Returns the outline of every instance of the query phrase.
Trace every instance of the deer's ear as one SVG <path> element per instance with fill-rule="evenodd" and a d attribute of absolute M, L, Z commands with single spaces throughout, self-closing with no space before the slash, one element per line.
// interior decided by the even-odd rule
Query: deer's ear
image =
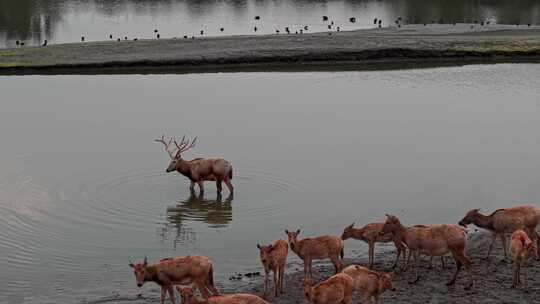
<path fill-rule="evenodd" d="M 130 261 L 128 265 L 132 268 L 135 268 L 135 265 Z"/>
<path fill-rule="evenodd" d="M 296 233 L 297 235 L 300 234 L 301 230 L 299 229 L 297 229 Z"/>
<path fill-rule="evenodd" d="M 286 229 L 284 230 L 286 234 L 287 234 L 291 233 Z"/>
<path fill-rule="evenodd" d="M 257 245 L 257 248 L 260 249 L 261 249 L 261 247 L 258 243 Z"/>
<path fill-rule="evenodd" d="M 272 251 L 274 249 L 273 245 L 269 245 L 268 250 L 268 251 Z"/>
<path fill-rule="evenodd" d="M 144 258 L 143 265 L 146 266 L 148 265 L 147 259 L 146 255 Z"/>

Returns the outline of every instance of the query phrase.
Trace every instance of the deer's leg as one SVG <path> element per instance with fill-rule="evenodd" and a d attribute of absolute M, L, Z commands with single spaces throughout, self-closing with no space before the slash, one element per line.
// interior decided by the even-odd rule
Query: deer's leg
<path fill-rule="evenodd" d="M 305 279 L 310 278 L 309 275 L 310 260 L 308 258 L 304 258 L 304 275 L 305 273 L 304 277 L 307 278 Z"/>
<path fill-rule="evenodd" d="M 224 181 L 226 185 L 229 190 L 231 196 L 232 196 L 234 192 L 234 188 L 229 178 L 225 178 L 227 179 L 224 179 Z"/>
<path fill-rule="evenodd" d="M 273 272 L 274 288 L 274 296 L 278 298 L 279 292 L 278 293 L 279 285 L 278 280 L 279 280 L 278 276 L 278 272 L 275 268 Z"/>
<path fill-rule="evenodd" d="M 164 304 L 166 295 L 166 288 L 163 286 L 161 286 L 161 293 L 160 304 Z"/>
<path fill-rule="evenodd" d="M 195 188 L 194 190 L 195 184 L 195 183 L 192 179 L 190 182 L 190 186 L 189 188 L 191 192 L 194 192 Z"/>
<path fill-rule="evenodd" d="M 204 181 L 202 180 L 198 180 L 197 183 L 199 187 L 200 191 L 200 193 L 204 193 Z"/>
<path fill-rule="evenodd" d="M 167 286 L 167 290 L 169 294 L 170 299 L 173 304 L 176 304 L 175 298 L 174 289 L 172 284 L 171 284 Z"/>
<path fill-rule="evenodd" d="M 394 244 L 396 248 L 396 259 L 392 267 L 392 269 L 395 269 L 397 267 L 399 260 L 400 257 L 402 253 L 403 249 L 400 243 L 399 246 L 397 242 L 394 242 Z"/>
<path fill-rule="evenodd" d="M 284 270 L 285 266 L 283 265 L 281 266 L 280 267 L 280 271 L 279 269 L 280 275 L 280 291 L 282 295 L 284 292 L 284 287 L 283 289 L 284 283 Z"/>
<path fill-rule="evenodd" d="M 371 269 L 373 268 L 374 258 L 374 250 L 375 242 L 371 241 L 370 241 L 368 245 L 369 245 L 369 268 Z"/>
<path fill-rule="evenodd" d="M 507 254 L 507 248 L 506 235 L 504 233 L 500 233 L 502 234 L 499 234 L 502 244 L 504 252 L 504 259 L 505 261 L 508 255 Z"/>
<path fill-rule="evenodd" d="M 264 296 L 266 296 L 268 292 L 268 278 L 269 274 L 267 270 L 265 268 L 265 276 L 264 291 Z"/>
<path fill-rule="evenodd" d="M 331 259 L 331 261 L 335 269 L 335 274 L 337 274 L 340 270 L 340 260 L 338 256 L 332 256 Z"/>
<path fill-rule="evenodd" d="M 217 191 L 218 195 L 221 195 L 222 189 L 222 180 L 220 179 L 216 179 L 216 183 Z"/>
<path fill-rule="evenodd" d="M 419 250 L 416 250 L 414 254 L 414 266 L 413 266 L 415 269 L 415 280 L 411 281 L 408 282 L 411 284 L 413 284 L 419 281 L 420 277 L 419 276 L 418 263 L 419 265 Z"/>
<path fill-rule="evenodd" d="M 210 293 L 205 284 L 205 283 L 199 280 L 195 282 L 195 285 L 202 295 L 204 299 L 208 299 L 210 297 Z"/>

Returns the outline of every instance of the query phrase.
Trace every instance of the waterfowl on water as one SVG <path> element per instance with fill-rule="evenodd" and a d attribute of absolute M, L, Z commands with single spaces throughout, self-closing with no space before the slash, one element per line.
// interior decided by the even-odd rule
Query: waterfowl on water
<path fill-rule="evenodd" d="M 184 39 L 188 39 L 188 36 L 186 35 L 183 36 Z"/>
<path fill-rule="evenodd" d="M 122 40 L 119 38 L 116 40 L 119 42 Z"/>
<path fill-rule="evenodd" d="M 133 40 L 136 41 L 138 41 L 138 38 L 134 38 Z"/>
<path fill-rule="evenodd" d="M 254 20 L 255 19 L 256 20 L 260 20 L 260 16 L 255 16 Z"/>
<path fill-rule="evenodd" d="M 377 24 L 378 19 L 376 18 L 374 18 L 373 24 Z"/>
<path fill-rule="evenodd" d="M 355 23 L 356 22 L 356 18 L 354 17 L 350 17 L 349 20 L 351 23 Z"/>
<path fill-rule="evenodd" d="M 254 28 L 255 33 L 256 32 L 257 32 L 258 29 L 256 25 Z"/>
<path fill-rule="evenodd" d="M 160 34 L 157 34 L 156 38 L 159 39 L 160 39 Z"/>
<path fill-rule="evenodd" d="M 113 35 L 111 33 L 109 36 L 110 39 L 113 39 Z"/>
<path fill-rule="evenodd" d="M 322 16 L 322 20 L 324 21 L 328 21 L 328 16 Z"/>
<path fill-rule="evenodd" d="M 301 28 L 300 30 L 300 34 L 303 34 L 303 30 Z"/>
<path fill-rule="evenodd" d="M 26 44 L 24 42 L 20 42 L 20 46 L 24 46 Z"/>
<path fill-rule="evenodd" d="M 338 25 L 337 29 L 338 33 L 340 31 L 340 27 Z"/>
<path fill-rule="evenodd" d="M 281 32 L 278 30 L 275 31 L 277 35 L 278 34 Z"/>
<path fill-rule="evenodd" d="M 221 26 L 220 31 L 223 32 L 224 30 L 223 26 L 222 28 Z"/>
<path fill-rule="evenodd" d="M 289 27 L 285 27 L 285 32 L 286 30 L 287 34 L 290 34 L 290 31 Z"/>
<path fill-rule="evenodd" d="M 83 42 L 85 41 L 85 37 L 83 35 L 81 38 L 82 43 Z"/>
<path fill-rule="evenodd" d="M 334 21 L 331 21 L 331 25 L 334 25 Z"/>
<path fill-rule="evenodd" d="M 154 29 L 154 33 L 158 33 L 158 29 Z"/>
<path fill-rule="evenodd" d="M 331 29 L 332 26 L 330 25 L 328 25 L 328 29 Z"/>
<path fill-rule="evenodd" d="M 202 29 L 200 32 L 200 35 L 203 35 L 204 33 L 204 31 Z"/>
<path fill-rule="evenodd" d="M 20 41 L 18 40 L 16 40 L 16 44 L 17 46 L 20 45 Z"/>
<path fill-rule="evenodd" d="M 125 40 L 129 40 L 128 39 L 127 35 L 126 37 L 124 37 Z"/>
<path fill-rule="evenodd" d="M 308 25 L 304 26 L 304 30 L 308 31 L 306 30 L 308 30 L 308 26 L 306 26 Z"/>

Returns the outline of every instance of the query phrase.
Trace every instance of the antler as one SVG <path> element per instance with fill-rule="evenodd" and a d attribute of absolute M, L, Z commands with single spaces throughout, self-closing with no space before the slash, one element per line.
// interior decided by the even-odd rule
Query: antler
<path fill-rule="evenodd" d="M 185 135 L 184 134 L 180 143 L 177 142 L 175 138 L 173 141 L 178 149 L 177 155 L 182 153 L 194 147 L 198 138 L 196 137 L 194 137 L 191 141 L 188 137 L 187 140 Z"/>
<path fill-rule="evenodd" d="M 168 153 L 171 159 L 174 159 L 175 155 L 175 151 L 174 150 L 172 151 L 169 150 L 169 146 L 170 146 L 174 139 L 173 137 L 170 138 L 167 143 L 164 133 L 160 139 L 155 139 L 155 142 L 161 142 L 165 147 L 166 152 Z"/>

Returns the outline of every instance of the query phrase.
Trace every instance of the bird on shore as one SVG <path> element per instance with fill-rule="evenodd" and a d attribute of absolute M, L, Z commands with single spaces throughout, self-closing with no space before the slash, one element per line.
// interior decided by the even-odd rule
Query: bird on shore
<path fill-rule="evenodd" d="M 303 30 L 301 28 L 300 30 L 300 34 L 303 34 Z"/>
<path fill-rule="evenodd" d="M 338 33 L 340 31 L 340 27 L 338 25 L 337 29 Z"/>
<path fill-rule="evenodd" d="M 82 43 L 83 42 L 85 41 L 85 37 L 83 35 L 81 38 Z"/>
<path fill-rule="evenodd" d="M 124 40 L 128 40 L 128 37 L 126 36 L 125 35 Z"/>
<path fill-rule="evenodd" d="M 138 41 L 138 38 L 134 38 L 133 40 L 136 41 Z"/>
<path fill-rule="evenodd" d="M 377 24 L 378 19 L 376 18 L 374 18 L 373 24 Z"/>
<path fill-rule="evenodd" d="M 306 26 L 308 25 L 304 26 L 304 30 L 308 31 L 306 30 L 308 30 L 308 26 Z"/>
<path fill-rule="evenodd" d="M 157 34 L 156 38 L 159 39 L 160 39 L 160 34 Z"/>
<path fill-rule="evenodd" d="M 111 33 L 109 36 L 110 39 L 113 39 L 113 35 Z"/>
<path fill-rule="evenodd" d="M 188 36 L 186 35 L 183 36 L 184 39 L 188 39 Z"/>
<path fill-rule="evenodd" d="M 278 30 L 275 31 L 277 35 L 278 34 L 281 32 Z"/>
<path fill-rule="evenodd" d="M 202 29 L 200 32 L 200 35 L 203 35 L 204 33 L 204 31 Z"/>
<path fill-rule="evenodd" d="M 223 32 L 224 30 L 223 26 L 222 28 L 221 26 L 220 31 Z"/>
<path fill-rule="evenodd" d="M 158 33 L 158 29 L 154 29 L 154 33 Z"/>
<path fill-rule="evenodd" d="M 285 32 L 286 30 L 287 34 L 290 34 L 290 31 L 289 27 L 285 27 Z"/>
<path fill-rule="evenodd" d="M 356 22 L 356 18 L 354 17 L 350 17 L 349 20 L 351 23 L 355 23 Z"/>
<path fill-rule="evenodd" d="M 254 28 L 255 33 L 256 32 L 257 32 L 258 29 L 256 25 Z"/>
<path fill-rule="evenodd" d="M 47 46 L 47 40 L 44 40 L 43 44 L 41 45 L 43 46 Z"/>
<path fill-rule="evenodd" d="M 17 46 L 20 45 L 20 41 L 18 40 L 16 40 L 16 44 Z"/>
<path fill-rule="evenodd" d="M 117 41 L 120 42 L 122 40 L 119 38 L 117 38 Z"/>
<path fill-rule="evenodd" d="M 260 16 L 255 16 L 254 20 L 255 19 L 256 20 L 260 20 Z"/>
<path fill-rule="evenodd" d="M 322 16 L 322 20 L 324 21 L 328 21 L 328 16 Z"/>

